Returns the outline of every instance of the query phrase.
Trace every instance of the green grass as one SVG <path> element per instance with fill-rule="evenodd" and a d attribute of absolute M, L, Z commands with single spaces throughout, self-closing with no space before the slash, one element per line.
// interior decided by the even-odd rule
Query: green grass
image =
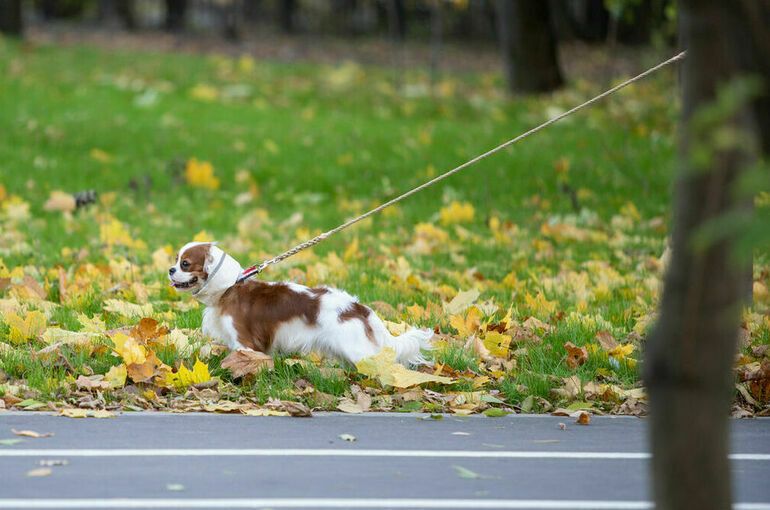
<path fill-rule="evenodd" d="M 177 248 L 203 230 L 246 265 L 278 253 L 484 151 L 598 92 L 597 86 L 583 81 L 553 95 L 533 98 L 506 98 L 499 77 L 468 75 L 446 76 L 448 96 L 433 94 L 415 97 L 395 88 L 390 70 L 346 64 L 337 67 L 248 61 L 218 57 L 105 51 L 84 47 L 21 46 L 0 39 L 0 181 L 6 195 L 0 222 L 0 272 L 20 267 L 44 286 L 48 300 L 64 305 L 51 311 L 47 325 L 77 331 L 79 313 L 103 319 L 108 330 L 137 322 L 103 309 L 106 298 L 142 302 L 144 288 L 157 318 L 172 328 L 197 329 L 202 308 L 178 309 L 187 299 L 166 288 L 162 267 L 153 266 L 152 253 L 165 246 Z M 459 372 L 484 373 L 475 354 L 464 349 L 441 306 L 459 290 L 475 287 L 499 309 L 484 321 L 499 320 L 510 307 L 519 324 L 534 315 L 555 328 L 535 342 L 514 343 L 516 368 L 491 379 L 482 391 L 499 391 L 509 404 L 519 404 L 528 394 L 553 400 L 552 391 L 569 375 L 631 387 L 638 382 L 637 369 L 596 352 L 576 371 L 565 365 L 563 344 L 592 345 L 597 331 L 608 330 L 621 341 L 655 308 L 660 270 L 653 262 L 663 253 L 675 157 L 674 122 L 679 110 L 671 71 L 665 71 L 529 139 L 317 247 L 310 258 L 295 258 L 271 269 L 265 277 L 340 286 L 369 303 L 379 300 L 394 307 L 384 318 L 437 328 L 453 337 L 434 359 Z M 292 399 L 323 407 L 317 394 L 301 395 L 295 383 L 304 378 L 322 395 L 344 396 L 353 382 L 364 383 L 351 369 L 341 374 L 325 365 L 308 369 L 279 357 L 273 371 L 233 382 L 217 356 L 208 359 L 209 370 L 224 381 L 221 395 L 264 403 L 271 398 Z M 64 364 L 41 359 L 32 353 L 45 344 L 35 339 L 0 356 L 0 367 L 11 381 L 22 381 L 42 398 L 63 398 L 76 375 L 105 372 L 119 361 L 106 348 L 92 354 L 63 349 Z M 102 202 L 68 216 L 42 209 L 52 190 L 77 191 L 95 188 Z M 221 184 L 216 191 L 192 187 L 184 179 L 184 163 L 192 157 L 211 162 Z M 68 271 L 68 286 L 88 262 L 110 275 L 82 288 L 59 288 L 57 268 Z M 106 245 L 99 231 L 115 217 L 143 246 Z M 472 203 L 474 217 L 457 225 L 439 223 L 440 209 L 453 201 Z M 415 243 L 415 226 L 423 221 L 437 226 L 446 234 L 427 251 Z M 29 204 L 30 218 L 16 222 L 7 211 L 11 194 Z M 573 239 L 541 230 L 551 224 L 575 226 L 589 238 Z M 162 351 L 157 354 L 168 366 L 192 365 L 199 350 L 188 356 Z M 410 71 L 401 79 L 410 86 L 430 83 L 425 72 Z M 249 203 L 235 199 L 249 187 L 243 176 L 257 185 L 259 194 Z M 541 292 L 555 309 L 542 309 L 528 301 Z M 475 391 L 471 378 L 443 390 Z M 581 211 L 574 211 L 564 185 L 577 192 Z M 355 240 L 359 246 L 341 263 L 335 262 Z M 0 321 L 0 341 L 8 342 L 9 326 Z M 754 334 L 766 344 L 767 326 L 759 326 Z M 196 97 L 196 92 L 215 91 L 213 101 Z M 422 316 L 406 309 L 414 304 L 428 308 Z M 11 297 L 12 290 L 0 291 L 0 298 Z"/>

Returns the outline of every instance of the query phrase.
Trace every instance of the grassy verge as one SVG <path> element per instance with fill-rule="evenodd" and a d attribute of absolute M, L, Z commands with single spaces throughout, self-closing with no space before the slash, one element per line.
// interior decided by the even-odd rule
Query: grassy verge
<path fill-rule="evenodd" d="M 678 110 L 672 72 L 663 72 L 317 247 L 267 271 L 266 278 L 342 287 L 372 305 L 396 328 L 404 323 L 435 328 L 438 333 L 435 374 L 454 381 L 398 389 L 328 360 L 290 356 L 277 358 L 274 368 L 236 381 L 220 364 L 224 356 L 198 333 L 202 308 L 166 286 L 164 274 L 174 250 L 191 239 L 216 240 L 245 265 L 262 260 L 479 153 L 597 92 L 593 84 L 580 82 L 550 97 L 507 99 L 496 76 L 451 76 L 432 86 L 425 73 L 410 72 L 395 84 L 389 71 L 346 63 L 335 67 L 256 62 L 252 59 L 103 51 L 91 48 L 22 47 L 0 40 L 0 395 L 5 405 L 31 409 L 72 407 L 238 411 L 284 408 L 279 401 L 296 401 L 315 408 L 332 409 L 349 399 L 368 409 L 479 412 L 491 407 L 530 411 L 588 407 L 605 412 L 644 413 L 638 375 L 644 336 L 657 304 L 669 214 L 668 205 L 674 165 L 674 123 Z M 768 340 L 767 256 L 757 255 L 755 308 L 746 313 L 745 363 L 759 363 Z M 67 213 L 68 201 L 51 192 L 96 189 L 97 203 Z M 116 347 L 116 335 L 127 335 L 143 354 L 135 364 L 154 369 L 147 379 L 133 371 L 128 351 Z M 152 333 L 141 332 L 141 318 L 152 318 Z"/>

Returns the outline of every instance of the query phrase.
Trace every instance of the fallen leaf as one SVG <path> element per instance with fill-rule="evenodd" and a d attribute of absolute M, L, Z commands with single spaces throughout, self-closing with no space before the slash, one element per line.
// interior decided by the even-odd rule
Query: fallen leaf
<path fill-rule="evenodd" d="M 473 220 L 475 212 L 473 205 L 467 202 L 452 201 L 448 206 L 442 208 L 439 213 L 440 221 L 444 226 L 457 223 L 466 223 Z"/>
<path fill-rule="evenodd" d="M 44 203 L 43 210 L 50 211 L 71 212 L 75 210 L 77 206 L 74 196 L 68 193 L 59 190 L 55 190 L 50 193 L 49 199 Z"/>
<path fill-rule="evenodd" d="M 61 409 L 58 415 L 71 418 L 96 418 L 100 419 L 107 418 L 113 418 L 117 415 L 109 411 L 103 410 L 97 410 L 74 408 Z"/>
<path fill-rule="evenodd" d="M 577 424 L 582 425 L 589 425 L 591 420 L 591 415 L 587 412 L 582 411 L 578 415 L 576 421 Z"/>
<path fill-rule="evenodd" d="M 479 479 L 483 477 L 477 473 L 466 468 L 458 465 L 452 465 L 452 467 L 455 471 L 458 477 L 465 479 Z"/>
<path fill-rule="evenodd" d="M 478 299 L 480 292 L 475 289 L 470 289 L 472 290 L 458 292 L 450 302 L 444 304 L 444 311 L 450 315 L 455 315 L 460 313 L 469 307 Z"/>
<path fill-rule="evenodd" d="M 120 388 L 124 386 L 127 378 L 127 368 L 125 364 L 121 364 L 116 366 L 111 367 L 104 377 L 104 381 L 113 389 Z"/>
<path fill-rule="evenodd" d="M 350 442 L 354 442 L 358 439 L 356 437 L 350 434 L 344 433 L 345 434 L 340 434 L 338 437 L 343 440 L 346 441 Z"/>
<path fill-rule="evenodd" d="M 579 347 L 570 342 L 566 342 L 563 346 L 567 352 L 566 363 L 573 370 L 586 363 L 588 359 L 588 350 L 584 347 Z"/>
<path fill-rule="evenodd" d="M 214 170 L 212 164 L 206 161 L 200 161 L 195 158 L 191 158 L 187 163 L 185 169 L 185 177 L 187 182 L 190 186 L 214 190 L 218 189 L 220 185 L 219 179 L 214 176 Z"/>
<path fill-rule="evenodd" d="M 124 317 L 132 319 L 145 317 L 152 314 L 153 310 L 152 304 L 148 303 L 144 305 L 140 305 L 115 299 L 107 299 L 105 302 L 104 310 L 109 312 L 116 313 Z"/>
<path fill-rule="evenodd" d="M 617 348 L 620 345 L 608 331 L 600 331 L 596 334 L 595 338 L 601 346 L 603 350 L 607 351 L 611 351 Z"/>
<path fill-rule="evenodd" d="M 289 416 L 289 413 L 286 411 L 281 411 L 270 409 L 261 408 L 259 409 L 250 409 L 242 411 L 242 414 L 249 416 Z"/>
<path fill-rule="evenodd" d="M 261 352 L 245 349 L 239 349 L 231 352 L 221 363 L 221 367 L 230 370 L 234 378 L 239 378 L 246 375 L 255 374 L 266 369 L 270 370 L 274 368 L 274 362 L 271 356 Z"/>
<path fill-rule="evenodd" d="M 8 335 L 8 339 L 13 343 L 21 343 L 27 340 L 37 338 L 45 330 L 47 321 L 45 315 L 37 310 L 29 311 L 23 318 L 12 312 L 4 313 L 3 320 L 10 328 Z"/>
<path fill-rule="evenodd" d="M 17 430 L 12 428 L 10 431 L 16 435 L 21 436 L 35 438 L 43 438 L 50 437 L 54 435 L 53 433 L 40 433 L 30 430 Z"/>
<path fill-rule="evenodd" d="M 64 459 L 43 459 L 38 462 L 39 466 L 46 467 L 65 466 L 69 464 L 68 460 Z"/>
<path fill-rule="evenodd" d="M 392 348 L 386 347 L 380 351 L 377 355 L 366 358 L 356 363 L 356 367 L 359 372 L 372 378 L 376 378 L 384 386 L 391 386 L 399 388 L 407 388 L 429 382 L 435 382 L 445 384 L 451 384 L 454 382 L 452 378 L 428 374 L 408 369 L 395 361 L 396 353 Z"/>
<path fill-rule="evenodd" d="M 10 438 L 7 439 L 0 439 L 0 446 L 12 446 L 19 443 L 23 442 L 24 441 L 22 439 Z"/>
<path fill-rule="evenodd" d="M 105 376 L 101 375 L 86 376 L 80 375 L 76 381 L 76 385 L 78 389 L 93 390 L 105 390 L 110 388 L 110 384 L 103 380 Z"/>
<path fill-rule="evenodd" d="M 168 372 L 165 379 L 166 384 L 180 389 L 188 387 L 192 385 L 206 382 L 212 380 L 207 365 L 198 359 L 196 361 L 191 371 L 183 363 L 176 373 Z"/>
<path fill-rule="evenodd" d="M 31 477 L 43 477 L 48 476 L 52 474 L 52 469 L 48 467 L 43 467 L 39 468 L 33 469 L 26 473 L 26 476 Z"/>

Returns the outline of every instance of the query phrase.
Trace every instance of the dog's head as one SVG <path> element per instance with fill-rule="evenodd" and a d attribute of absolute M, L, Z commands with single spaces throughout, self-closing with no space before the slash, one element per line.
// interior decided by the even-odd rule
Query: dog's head
<path fill-rule="evenodd" d="M 215 246 L 215 243 L 205 242 L 191 242 L 182 247 L 178 253 L 176 264 L 169 269 L 169 278 L 172 284 L 177 290 L 194 292 L 202 288 L 210 277 L 217 278 L 218 274 L 213 274 L 220 257 L 224 257 L 224 252 Z"/>

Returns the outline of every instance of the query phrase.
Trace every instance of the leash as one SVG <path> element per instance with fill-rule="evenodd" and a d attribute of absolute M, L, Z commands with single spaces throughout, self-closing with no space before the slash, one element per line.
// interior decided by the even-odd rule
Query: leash
<path fill-rule="evenodd" d="M 685 58 L 686 50 L 637 75 L 570 109 L 474 158 L 396 197 L 365 213 L 351 219 L 338 226 L 315 237 L 297 245 L 281 254 L 244 270 L 235 283 L 240 283 L 260 273 L 269 266 L 282 261 L 304 250 L 312 247 L 333 235 L 397 203 L 498 152 L 573 114 L 582 109 L 669 65 Z"/>

